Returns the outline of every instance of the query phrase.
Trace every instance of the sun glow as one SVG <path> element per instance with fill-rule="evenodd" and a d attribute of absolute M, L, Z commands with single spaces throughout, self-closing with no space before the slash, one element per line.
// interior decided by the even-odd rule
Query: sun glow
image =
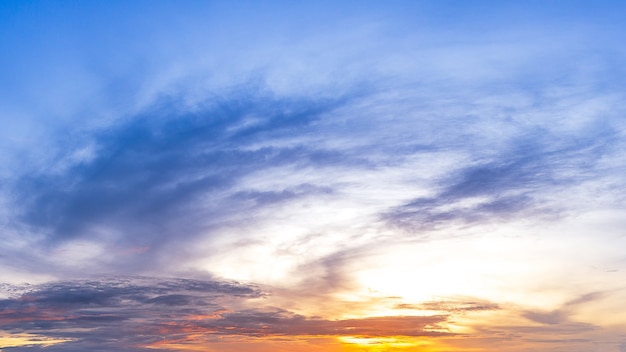
<path fill-rule="evenodd" d="M 44 347 L 67 342 L 71 341 L 71 339 L 53 338 L 47 337 L 42 335 L 23 333 L 21 334 L 12 334 L 0 335 L 0 348 L 9 348 L 14 347 L 29 346 L 40 345 Z"/>
<path fill-rule="evenodd" d="M 420 347 L 420 351 L 436 351 L 434 342 L 429 340 L 406 337 L 373 337 L 351 336 L 342 336 L 338 338 L 343 344 L 353 345 L 363 351 L 374 352 L 380 352 L 392 350 Z"/>

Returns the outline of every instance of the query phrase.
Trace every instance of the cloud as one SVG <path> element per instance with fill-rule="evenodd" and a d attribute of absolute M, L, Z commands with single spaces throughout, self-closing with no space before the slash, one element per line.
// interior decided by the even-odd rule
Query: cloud
<path fill-rule="evenodd" d="M 143 277 L 127 277 L 74 281 L 65 281 L 25 287 L 15 287 L 12 297 L 0 300 L 0 329 L 12 336 L 25 333 L 33 335 L 33 343 L 24 347 L 14 347 L 18 351 L 22 348 L 34 348 L 40 336 L 52 341 L 46 350 L 59 350 L 72 351 L 81 349 L 139 351 L 177 340 L 184 340 L 190 343 L 217 342 L 221 338 L 237 336 L 254 338 L 268 336 L 297 338 L 304 336 L 447 336 L 452 334 L 445 328 L 446 315 L 428 316 L 402 316 L 336 320 L 307 317 L 281 309 L 265 308 L 245 308 L 246 300 L 261 298 L 265 294 L 256 287 L 233 282 L 208 281 L 185 279 L 163 279 Z"/>
<path fill-rule="evenodd" d="M 125 351 L 144 350 L 136 345 L 158 340 L 159 334 L 136 336 L 142 331 L 166 322 L 196 315 L 213 314 L 224 309 L 220 304 L 227 303 L 235 306 L 246 299 L 262 297 L 263 293 L 257 287 L 231 282 L 207 281 L 187 279 L 162 279 L 143 277 L 120 277 L 78 281 L 66 281 L 20 287 L 15 287 L 12 297 L 0 300 L 0 329 L 11 334 L 32 333 L 54 339 L 63 339 L 70 340 L 63 343 L 61 350 L 80 350 L 80 348 L 93 348 L 97 350 L 117 349 Z"/>
<path fill-rule="evenodd" d="M 2 236 L 0 276 L 16 281 L 40 274 L 39 280 L 97 273 L 205 273 L 287 286 L 293 296 L 274 301 L 335 312 L 348 305 L 362 309 L 366 304 L 335 301 L 336 297 L 373 287 L 429 297 L 439 290 L 452 294 L 528 297 L 531 285 L 575 261 L 581 265 L 597 262 L 599 239 L 571 257 L 552 261 L 544 271 L 534 239 L 535 224 L 582 213 L 586 207 L 622 207 L 624 196 L 623 54 L 614 29 L 605 28 L 607 10 L 584 14 L 589 28 L 570 21 L 573 9 L 535 7 L 527 13 L 509 5 L 436 6 L 409 2 L 371 8 L 353 4 L 269 4 L 246 6 L 222 4 L 132 5 L 81 5 L 61 10 L 61 17 L 46 18 L 46 11 L 24 11 L 12 22 L 3 22 L 1 47 L 13 53 L 0 58 L 3 81 L 0 118 L 4 123 L 0 147 L 0 229 Z M 27 331 L 75 340 L 46 350 L 141 350 L 146 346 L 158 347 L 163 331 L 171 341 L 194 339 L 188 333 L 236 338 L 278 336 L 395 333 L 411 336 L 444 336 L 447 316 L 504 312 L 503 304 L 467 299 L 394 306 L 399 309 L 441 312 L 434 317 L 393 317 L 329 320 L 280 309 L 249 309 L 244 302 L 263 295 L 250 286 L 195 282 L 134 280 L 71 281 L 21 288 L 11 286 L 12 296 L 0 301 L 6 331 Z M 594 325 L 571 322 L 575 303 L 520 312 L 526 323 L 537 323 L 571 343 L 573 332 L 590 332 Z M 516 334 L 540 334 L 540 328 L 514 327 L 493 333 L 504 340 Z M 570 241 L 572 232 L 562 235 L 546 230 L 543 244 Z M 485 229 L 481 243 L 469 238 Z M 440 235 L 455 242 L 429 242 Z M 516 221 L 531 225 L 509 230 Z M 509 235 L 524 237 L 527 242 L 510 240 Z M 517 13 L 512 27 L 509 13 Z M 597 298 L 582 296 L 580 302 Z"/>
<path fill-rule="evenodd" d="M 536 311 L 528 310 L 523 313 L 522 316 L 532 321 L 544 324 L 553 325 L 569 323 L 570 321 L 570 317 L 578 306 L 601 299 L 607 294 L 603 292 L 592 292 L 590 293 L 584 294 L 563 304 L 560 308 L 555 310 L 546 312 L 544 311 Z"/>
<path fill-rule="evenodd" d="M 355 336 L 442 336 L 451 334 L 440 324 L 446 321 L 446 316 L 400 316 L 337 320 L 328 320 L 316 318 L 309 318 L 282 310 L 272 311 L 265 311 L 253 310 L 222 314 L 220 319 L 197 324 L 199 328 L 204 328 L 209 333 L 220 335 L 236 334 L 256 336 L 305 336 L 309 335 L 342 336 L 348 335 Z"/>
<path fill-rule="evenodd" d="M 6 181 L 3 185 L 6 231 L 14 241 L 7 241 L 0 258 L 5 266 L 62 276 L 72 271 L 123 272 L 161 271 L 182 265 L 202 271 L 196 260 L 224 251 L 207 244 L 228 232 L 258 243 L 268 231 L 263 222 L 269 219 L 305 218 L 294 208 L 334 208 L 363 214 L 310 229 L 325 241 L 319 256 L 333 256 L 333 250 L 356 242 L 328 239 L 340 231 L 378 241 L 372 233 L 387 231 L 378 222 L 382 217 L 393 231 L 399 227 L 419 232 L 460 223 L 465 225 L 558 213 L 560 207 L 546 203 L 543 195 L 577 178 L 561 171 L 591 166 L 588 177 L 595 177 L 592 160 L 615 144 L 609 133 L 587 133 L 604 107 L 618 105 L 590 87 L 599 73 L 581 63 L 598 52 L 580 49 L 580 43 L 598 39 L 582 29 L 536 23 L 533 15 L 515 23 L 533 22 L 532 32 L 509 27 L 498 16 L 475 12 L 503 30 L 493 32 L 476 25 L 451 34 L 441 7 L 404 3 L 366 9 L 354 4 L 322 4 L 334 11 L 313 11 L 309 5 L 267 5 L 243 9 L 232 5 L 131 6 L 138 11 L 116 11 L 117 6 L 84 5 L 59 12 L 61 16 L 35 20 L 29 12 L 20 12 L 11 38 L 22 38 L 24 33 L 42 32 L 33 45 L 52 55 L 34 55 L 19 50 L 5 61 L 32 76 L 12 75 L 28 93 L 16 103 L 41 131 L 41 138 L 29 137 L 24 154 L 11 149 Z M 137 12 L 156 19 L 140 28 L 134 26 Z M 297 241 L 307 235 L 294 231 L 283 235 Z M 58 35 L 39 30 L 48 23 Z M 207 248 L 202 255 L 191 253 L 197 247 Z M 104 19 L 119 13 L 114 25 Z M 608 115 L 607 129 L 613 128 L 613 115 Z M 455 16 L 466 19 L 467 13 L 455 10 Z M 298 19 L 279 14 L 296 12 Z M 167 32 L 156 23 L 169 23 Z M 575 77 L 564 84 L 560 77 Z"/>
<path fill-rule="evenodd" d="M 51 249 L 68 242 L 83 239 L 117 247 L 124 251 L 128 248 L 148 248 L 141 260 L 130 265 L 149 266 L 153 252 L 173 241 L 190 240 L 216 227 L 225 226 L 236 212 L 250 212 L 269 205 L 311 195 L 332 193 L 330 186 L 305 183 L 285 185 L 280 189 L 247 189 L 236 187 L 245 176 L 285 166 L 321 168 L 326 165 L 352 163 L 340 152 L 298 142 L 295 132 L 302 133 L 316 120 L 345 103 L 341 97 L 335 100 L 292 100 L 274 97 L 251 88 L 196 111 L 178 110 L 173 103 L 106 130 L 82 137 L 96 146 L 91 159 L 77 162 L 55 172 L 45 171 L 27 176 L 15 184 L 13 202 L 21 205 L 19 211 L 22 225 L 37 236 L 45 235 L 40 245 Z"/>
<path fill-rule="evenodd" d="M 559 310 L 548 312 L 541 312 L 529 311 L 524 313 L 523 316 L 535 322 L 552 325 L 559 324 L 567 321 L 568 315 L 567 313 Z"/>
<path fill-rule="evenodd" d="M 619 130 L 609 126 L 602 126 L 584 135 L 563 136 L 558 131 L 537 131 L 521 129 L 526 136 L 522 138 L 511 138 L 502 150 L 462 164 L 448 176 L 437 180 L 439 184 L 435 195 L 413 199 L 392 209 L 382 217 L 392 225 L 405 228 L 425 230 L 433 229 L 445 224 L 467 224 L 504 221 L 517 217 L 533 217 L 540 218 L 558 214 L 568 208 L 560 204 L 555 204 L 550 201 L 553 193 L 592 180 L 596 177 L 592 170 L 598 167 L 598 162 L 603 155 L 612 154 L 619 141 Z"/>
<path fill-rule="evenodd" d="M 501 308 L 498 304 L 479 300 L 438 300 L 436 301 L 428 301 L 417 304 L 401 303 L 394 306 L 395 309 L 406 310 L 404 309 L 413 310 L 421 310 L 445 312 L 449 314 L 469 313 L 474 312 L 489 311 L 500 310 Z"/>
<path fill-rule="evenodd" d="M 32 314 L 36 316 L 43 314 L 42 319 L 46 320 L 46 314 L 54 313 L 67 314 L 71 316 L 73 311 L 88 308 L 98 309 L 101 307 L 109 309 L 126 307 L 131 311 L 136 307 L 143 305 L 154 306 L 189 306 L 208 304 L 208 300 L 223 296 L 243 298 L 261 297 L 262 293 L 257 287 L 231 282 L 206 281 L 187 279 L 161 279 L 142 277 L 123 277 L 76 281 L 65 281 L 34 285 L 19 286 L 5 285 L 4 289 L 12 296 L 0 301 L 0 305 L 4 308 L 2 315 L 4 319 L 3 324 L 7 324 L 14 320 L 18 322 L 22 320 L 22 314 Z M 125 319 L 129 317 L 121 314 L 119 319 Z"/>

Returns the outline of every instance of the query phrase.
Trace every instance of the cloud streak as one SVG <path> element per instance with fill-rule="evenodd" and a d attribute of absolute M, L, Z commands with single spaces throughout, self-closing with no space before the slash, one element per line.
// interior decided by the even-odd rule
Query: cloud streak
<path fill-rule="evenodd" d="M 529 1 L 522 4 L 482 1 L 464 4 L 399 1 L 389 4 L 355 2 L 302 4 L 280 1 L 246 5 L 216 2 L 75 4 L 9 3 L 0 4 L 0 52 L 0 90 L 0 276 L 7 296 L 0 301 L 1 335 L 15 349 L 140 351 L 149 347 L 170 351 L 196 348 L 199 342 L 233 341 L 226 349 L 254 350 L 263 341 L 265 349 L 290 349 L 307 336 L 320 342 L 349 343 L 337 337 L 374 338 L 381 347 L 392 333 L 419 342 L 438 341 L 431 349 L 463 351 L 462 343 L 518 341 L 500 350 L 509 352 L 536 344 L 548 352 L 599 343 L 609 351 L 623 343 L 624 318 L 614 312 L 626 304 L 622 286 L 626 264 L 623 248 L 626 131 L 623 84 L 626 78 L 621 4 L 545 3 Z M 590 288 L 608 295 L 576 296 Z M 541 328 L 558 336 L 550 339 Z M 31 338 L 31 346 L 17 344 Z"/>
<path fill-rule="evenodd" d="M 129 277 L 125 278 L 56 282 L 36 286 L 14 287 L 19 293 L 0 301 L 0 327 L 12 337 L 27 332 L 32 334 L 32 344 L 24 343 L 26 347 L 11 347 L 17 350 L 37 348 L 38 343 L 37 336 L 45 336 L 52 341 L 46 350 L 75 351 L 94 348 L 95 350 L 118 349 L 125 351 L 141 351 L 180 341 L 192 344 L 211 342 L 218 343 L 221 338 L 239 336 L 244 338 L 280 337 L 300 339 L 304 336 L 364 336 L 368 337 L 385 336 L 451 336 L 444 325 L 447 319 L 446 315 L 376 317 L 356 319 L 330 320 L 304 316 L 276 308 L 246 308 L 246 301 L 258 299 L 266 295 L 256 287 L 233 282 L 206 281 L 186 279 L 160 279 L 144 277 Z"/>

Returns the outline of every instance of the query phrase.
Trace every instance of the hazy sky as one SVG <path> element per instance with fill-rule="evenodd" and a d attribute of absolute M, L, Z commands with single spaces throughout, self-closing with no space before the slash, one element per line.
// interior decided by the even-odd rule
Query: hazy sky
<path fill-rule="evenodd" d="M 0 351 L 117 351 L 306 352 L 461 351 L 626 352 L 626 45 L 626 2 L 611 1 L 6 1 L 0 4 Z"/>

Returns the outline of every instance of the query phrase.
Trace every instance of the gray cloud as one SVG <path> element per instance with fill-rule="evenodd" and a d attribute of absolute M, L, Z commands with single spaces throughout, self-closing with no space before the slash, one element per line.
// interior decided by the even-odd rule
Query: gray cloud
<path fill-rule="evenodd" d="M 466 224 L 503 221 L 516 217 L 545 217 L 555 215 L 566 209 L 566 205 L 550 206 L 545 200 L 549 193 L 592 179 L 596 174 L 590 171 L 595 168 L 598 161 L 604 155 L 613 153 L 619 139 L 617 130 L 603 126 L 583 136 L 571 136 L 554 141 L 555 135 L 546 131 L 532 132 L 525 139 L 511 139 L 508 147 L 485 160 L 481 160 L 463 165 L 449 175 L 438 180 L 439 189 L 434 196 L 417 198 L 399 206 L 384 214 L 383 218 L 392 225 L 406 228 L 427 230 L 446 224 Z"/>
<path fill-rule="evenodd" d="M 446 300 L 429 301 L 417 304 L 410 304 L 406 303 L 396 304 L 393 308 L 398 309 L 422 310 L 435 311 L 440 311 L 448 313 L 464 313 L 500 310 L 501 308 L 498 304 L 480 300 L 454 300 L 450 299 Z"/>
<path fill-rule="evenodd" d="M 54 338 L 72 339 L 61 346 L 48 346 L 46 350 L 62 350 L 69 351 L 91 349 L 101 351 L 108 350 L 135 351 L 146 350 L 142 346 L 163 338 L 155 330 L 159 326 L 168 322 L 182 320 L 189 316 L 214 314 L 224 309 L 220 304 L 225 303 L 234 305 L 247 299 L 260 297 L 264 294 L 256 287 L 233 282 L 206 281 L 187 279 L 162 279 L 143 277 L 123 277 L 76 281 L 65 281 L 25 287 L 17 287 L 12 291 L 22 293 L 0 301 L 0 330 L 10 333 L 32 333 Z M 13 348 L 17 350 L 36 348 L 35 346 Z"/>
<path fill-rule="evenodd" d="M 451 335 L 442 324 L 447 321 L 447 316 L 402 316 L 339 320 L 328 320 L 300 315 L 281 309 L 238 309 L 247 299 L 260 297 L 264 294 L 256 287 L 233 282 L 206 281 L 185 279 L 162 279 L 142 277 L 58 282 L 19 288 L 23 293 L 0 301 L 0 331 L 11 333 L 31 333 L 53 338 L 72 339 L 67 342 L 45 348 L 52 351 L 62 350 L 73 351 L 81 349 L 135 351 L 147 350 L 167 341 L 186 340 L 193 344 L 194 336 L 201 332 L 205 339 L 219 341 L 218 337 L 233 336 L 246 336 L 250 337 L 315 335 L 326 336 L 442 336 Z M 29 346 L 6 349 L 19 351 L 37 347 Z"/>
<path fill-rule="evenodd" d="M 565 303 L 558 309 L 550 311 L 538 311 L 528 310 L 523 312 L 522 316 L 532 321 L 544 324 L 553 325 L 570 323 L 570 316 L 573 312 L 573 309 L 581 305 L 601 299 L 607 294 L 603 292 L 593 292 L 584 294 Z"/>
<path fill-rule="evenodd" d="M 528 311 L 523 314 L 524 317 L 535 322 L 552 325 L 559 324 L 567 321 L 568 317 L 568 313 L 560 310 L 556 310 L 554 311 L 546 312 Z"/>

